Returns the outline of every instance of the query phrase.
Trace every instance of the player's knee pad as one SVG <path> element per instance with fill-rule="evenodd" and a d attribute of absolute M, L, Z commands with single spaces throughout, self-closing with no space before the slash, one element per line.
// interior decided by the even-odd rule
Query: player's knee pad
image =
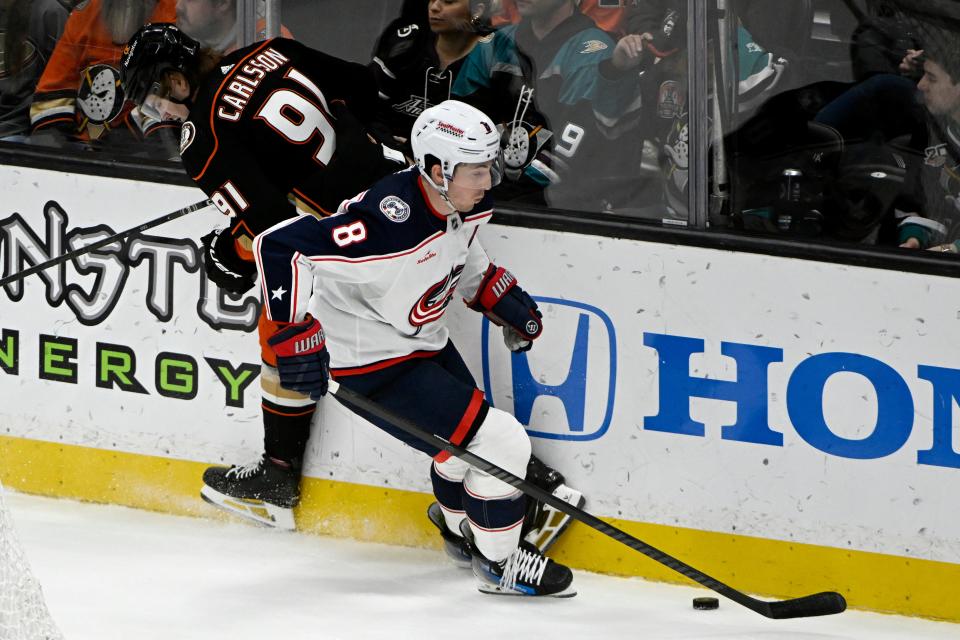
<path fill-rule="evenodd" d="M 442 480 L 453 482 L 462 482 L 467 471 L 471 467 L 468 463 L 454 456 L 451 456 L 443 462 L 433 462 L 435 471 Z"/>
<path fill-rule="evenodd" d="M 467 450 L 521 478 L 525 477 L 527 465 L 531 454 L 531 442 L 523 426 L 509 413 L 490 407 L 487 416 L 468 445 Z M 466 474 L 464 484 L 468 492 L 478 497 L 490 499 L 504 498 L 516 494 L 516 489 L 490 475 L 471 468 Z"/>

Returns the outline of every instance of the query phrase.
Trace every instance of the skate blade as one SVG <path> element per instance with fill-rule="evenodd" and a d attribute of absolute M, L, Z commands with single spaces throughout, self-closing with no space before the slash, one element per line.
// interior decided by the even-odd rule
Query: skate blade
<path fill-rule="evenodd" d="M 524 539 L 538 548 L 544 554 L 550 549 L 564 531 L 572 524 L 573 520 L 570 516 L 548 505 L 543 505 L 545 516 L 544 525 L 527 533 Z M 581 509 L 586 502 L 582 492 L 562 484 L 553 491 L 554 496 Z"/>
<path fill-rule="evenodd" d="M 507 590 L 501 589 L 497 584 L 479 583 L 478 590 L 482 593 L 490 595 L 507 596 L 530 598 L 569 598 L 577 595 L 577 591 L 571 586 L 560 592 L 549 594 L 537 595 L 525 593 L 511 589 Z"/>
<path fill-rule="evenodd" d="M 204 485 L 200 493 L 201 497 L 208 503 L 225 511 L 261 525 L 282 530 L 292 531 L 296 530 L 292 508 L 284 508 L 257 500 L 250 500 L 237 498 L 225 495 L 208 486 Z"/>

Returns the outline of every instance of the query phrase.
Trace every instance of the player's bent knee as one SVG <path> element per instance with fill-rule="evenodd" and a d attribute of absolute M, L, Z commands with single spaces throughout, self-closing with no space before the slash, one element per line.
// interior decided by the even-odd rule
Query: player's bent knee
<path fill-rule="evenodd" d="M 467 447 L 468 451 L 477 455 L 521 478 L 525 476 L 527 466 L 531 453 L 531 442 L 523 426 L 509 413 L 490 407 L 486 417 Z"/>

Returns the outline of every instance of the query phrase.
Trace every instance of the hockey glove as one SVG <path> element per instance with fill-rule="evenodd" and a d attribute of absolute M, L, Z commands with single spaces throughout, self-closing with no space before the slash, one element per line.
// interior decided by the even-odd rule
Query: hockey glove
<path fill-rule="evenodd" d="M 334 128 L 337 138 L 336 152 L 329 166 L 334 171 L 359 173 L 363 175 L 378 167 L 381 174 L 406 168 L 407 163 L 402 153 L 388 146 L 378 137 L 373 136 L 375 129 L 364 125 L 349 109 L 343 100 L 332 100 L 330 104 L 330 112 L 335 117 Z"/>
<path fill-rule="evenodd" d="M 275 355 L 281 386 L 310 396 L 314 401 L 327 393 L 328 385 L 330 356 L 325 346 L 325 337 L 320 323 L 308 314 L 302 322 L 291 324 L 279 330 L 267 341 Z"/>
<path fill-rule="evenodd" d="M 472 301 L 468 302 L 469 308 L 482 312 L 494 323 L 504 328 L 504 339 L 510 351 L 527 351 L 531 346 L 531 341 L 537 338 L 542 331 L 542 315 L 535 301 L 517 285 L 516 279 L 509 271 L 491 264 L 488 268 Z"/>
<path fill-rule="evenodd" d="M 241 294 L 247 291 L 254 285 L 257 271 L 254 263 L 243 260 L 237 253 L 234 239 L 227 229 L 217 229 L 202 237 L 204 267 L 208 278 L 221 288 L 233 294 Z"/>

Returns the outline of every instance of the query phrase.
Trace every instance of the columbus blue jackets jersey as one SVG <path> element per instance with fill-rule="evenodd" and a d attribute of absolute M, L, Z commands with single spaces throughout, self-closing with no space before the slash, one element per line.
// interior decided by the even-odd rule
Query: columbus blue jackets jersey
<path fill-rule="evenodd" d="M 427 199 L 421 177 L 415 167 L 388 176 L 354 199 L 344 202 L 336 215 L 322 219 L 308 214 L 280 223 L 258 236 L 253 246 L 261 280 L 265 312 L 275 322 L 300 322 L 308 311 L 324 325 L 333 373 L 340 376 L 374 371 L 406 358 L 422 356 L 442 349 L 449 338 L 443 315 L 455 294 L 465 299 L 472 299 L 490 262 L 477 237 L 478 228 L 492 217 L 492 200 L 488 195 L 469 212 L 447 216 L 434 210 Z"/>
<path fill-rule="evenodd" d="M 204 76 L 188 120 L 182 127 L 180 152 L 186 170 L 224 213 L 235 214 L 233 236 L 248 239 L 280 221 L 295 215 L 294 197 L 320 213 L 333 213 L 344 199 L 352 197 L 383 176 L 402 166 L 391 162 L 373 166 L 352 167 L 350 171 L 332 171 L 344 150 L 339 149 L 329 104 L 342 99 L 356 119 L 365 124 L 375 120 L 379 106 L 373 79 L 367 68 L 321 53 L 293 40 L 276 38 L 237 50 L 223 58 L 214 69 Z"/>

